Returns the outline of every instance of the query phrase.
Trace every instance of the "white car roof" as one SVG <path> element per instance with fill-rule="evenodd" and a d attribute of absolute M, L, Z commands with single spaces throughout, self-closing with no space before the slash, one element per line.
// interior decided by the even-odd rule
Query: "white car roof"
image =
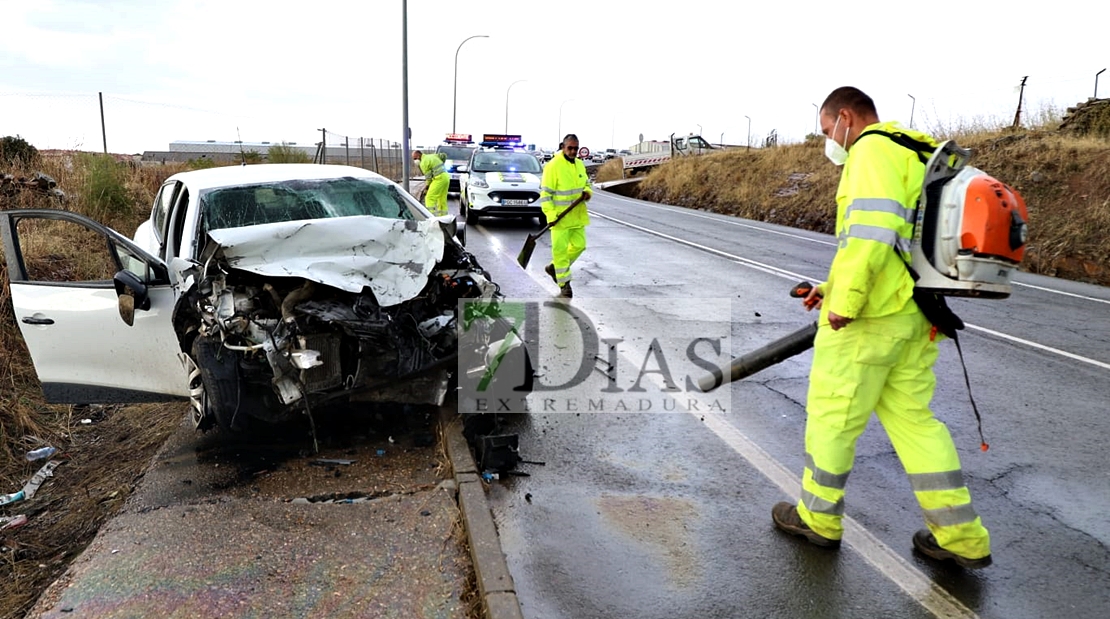
<path fill-rule="evenodd" d="M 392 182 L 377 173 L 354 166 L 314 164 L 255 164 L 247 165 L 225 166 L 177 173 L 166 179 L 184 182 L 194 191 L 213 188 L 304 179 L 328 179 L 348 177 L 365 178 Z"/>

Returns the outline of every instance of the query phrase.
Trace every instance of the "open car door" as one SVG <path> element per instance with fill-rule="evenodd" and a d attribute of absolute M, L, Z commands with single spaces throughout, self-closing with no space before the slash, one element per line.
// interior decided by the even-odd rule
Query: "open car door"
<path fill-rule="evenodd" d="M 0 210 L 0 238 L 4 244 L 14 315 L 28 349 L 47 401 L 54 403 L 152 402 L 188 397 L 187 376 L 178 357 L 179 345 L 171 320 L 176 297 L 165 264 L 113 230 L 77 214 L 60 210 Z"/>

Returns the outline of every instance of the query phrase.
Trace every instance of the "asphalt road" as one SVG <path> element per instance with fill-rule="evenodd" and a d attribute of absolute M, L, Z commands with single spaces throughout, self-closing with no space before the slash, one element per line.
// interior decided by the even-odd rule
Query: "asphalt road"
<path fill-rule="evenodd" d="M 702 212 L 647 203 L 600 192 L 590 203 L 589 249 L 575 266 L 573 305 L 607 337 L 624 340 L 615 354 L 602 347 L 593 374 L 569 399 L 611 405 L 602 413 L 551 398 L 555 405 L 505 419 L 505 431 L 520 433 L 522 457 L 541 464 L 520 464 L 527 477 L 508 477 L 492 484 L 491 502 L 525 616 L 529 619 L 627 617 L 1029 617 L 1102 616 L 1110 606 L 1110 478 L 1105 446 L 1110 428 L 1110 289 L 1020 273 L 1010 300 L 955 300 L 950 305 L 968 324 L 960 339 L 990 450 L 982 453 L 955 347 L 942 343 L 934 408 L 953 433 L 975 506 L 992 535 L 994 566 L 974 572 L 934 564 L 912 552 L 911 535 L 924 524 L 907 479 L 881 426 L 873 420 L 860 440 L 846 498 L 847 531 L 840 551 L 822 550 L 773 530 L 769 508 L 780 499 L 796 500 L 803 463 L 804 404 L 810 351 L 722 390 L 723 406 L 708 409 L 682 389 L 664 393 L 662 373 L 648 375 L 644 393 L 630 391 L 638 369 L 660 367 L 645 351 L 652 337 L 670 346 L 722 327 L 728 339 L 724 353 L 743 354 L 814 320 L 786 290 L 799 279 L 822 281 L 836 246 L 829 236 Z M 468 230 L 468 245 L 512 299 L 550 299 L 557 290 L 542 270 L 551 252 L 543 240 L 525 272 L 513 260 L 535 222 L 486 220 Z M 541 382 L 575 366 L 581 356 L 557 318 L 545 317 L 540 329 L 554 333 L 541 350 Z M 621 368 L 618 391 L 603 394 L 612 360 Z M 686 401 L 668 410 L 667 400 Z"/>

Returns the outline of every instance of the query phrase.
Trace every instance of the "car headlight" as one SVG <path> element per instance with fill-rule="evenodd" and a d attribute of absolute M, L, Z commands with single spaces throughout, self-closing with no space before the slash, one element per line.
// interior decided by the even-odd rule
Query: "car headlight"
<path fill-rule="evenodd" d="M 476 174 L 471 174 L 469 181 L 471 185 L 477 188 L 485 189 L 489 187 L 488 183 L 484 180 L 484 178 Z"/>

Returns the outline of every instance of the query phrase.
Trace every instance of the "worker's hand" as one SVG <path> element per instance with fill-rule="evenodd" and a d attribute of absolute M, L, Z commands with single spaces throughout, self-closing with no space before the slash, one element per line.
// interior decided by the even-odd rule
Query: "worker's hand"
<path fill-rule="evenodd" d="M 823 298 L 818 292 L 817 287 L 812 287 L 803 300 L 803 304 L 807 312 L 814 309 L 820 309 L 822 304 Z"/>
<path fill-rule="evenodd" d="M 830 325 L 834 331 L 838 330 L 847 326 L 853 319 L 836 314 L 832 312 L 828 312 L 828 317 Z"/>
<path fill-rule="evenodd" d="M 584 191 L 583 194 L 583 200 L 584 202 L 588 202 L 592 197 L 592 193 L 588 191 Z"/>

